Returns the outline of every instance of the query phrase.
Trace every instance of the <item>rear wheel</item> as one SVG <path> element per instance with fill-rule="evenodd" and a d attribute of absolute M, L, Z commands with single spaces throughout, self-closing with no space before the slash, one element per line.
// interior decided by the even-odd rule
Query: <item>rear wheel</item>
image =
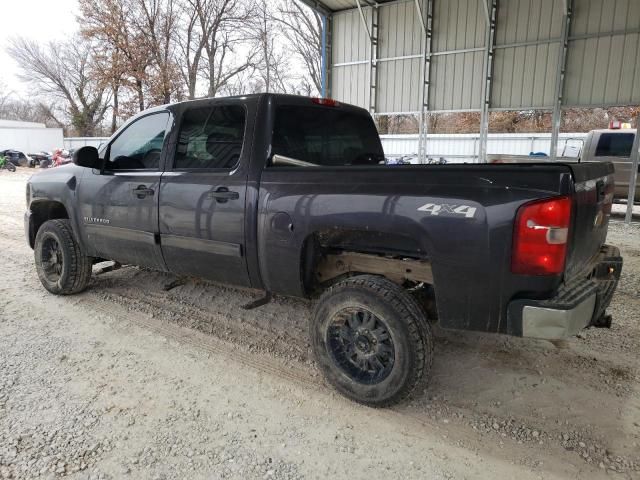
<path fill-rule="evenodd" d="M 35 239 L 34 252 L 36 268 L 39 278 L 45 289 L 54 294 L 65 295 L 78 293 L 85 289 L 91 277 L 92 265 L 92 258 L 83 254 L 73 234 L 69 220 L 63 219 L 46 221 L 39 229 Z"/>
<path fill-rule="evenodd" d="M 423 312 L 411 295 L 397 285 L 382 277 L 363 275 L 342 281 L 325 292 L 321 297 L 315 309 L 311 326 L 312 345 L 320 368 L 328 381 L 340 392 L 353 400 L 372 406 L 386 406 L 399 402 L 410 394 L 430 370 L 433 352 L 433 344 L 431 330 Z"/>

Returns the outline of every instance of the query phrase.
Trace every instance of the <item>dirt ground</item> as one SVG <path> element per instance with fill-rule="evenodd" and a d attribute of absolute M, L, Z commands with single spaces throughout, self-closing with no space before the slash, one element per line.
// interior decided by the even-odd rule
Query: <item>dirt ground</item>
<path fill-rule="evenodd" d="M 0 478 L 145 479 L 296 479 L 334 478 L 365 479 L 640 478 L 640 227 L 626 227 L 617 219 L 612 222 L 608 241 L 621 247 L 625 260 L 623 276 L 611 309 L 615 321 L 612 330 L 589 330 L 561 345 L 501 336 L 438 332 L 432 381 L 410 401 L 390 409 L 370 409 L 344 399 L 323 382 L 314 365 L 307 336 L 308 302 L 282 298 L 251 312 L 239 308 L 261 294 L 192 280 L 167 292 L 162 287 L 174 279 L 168 275 L 130 267 L 95 277 L 86 293 L 70 297 L 51 296 L 40 286 L 23 232 L 24 186 L 31 171 L 22 168 L 16 173 L 0 172 L 0 463 Z"/>

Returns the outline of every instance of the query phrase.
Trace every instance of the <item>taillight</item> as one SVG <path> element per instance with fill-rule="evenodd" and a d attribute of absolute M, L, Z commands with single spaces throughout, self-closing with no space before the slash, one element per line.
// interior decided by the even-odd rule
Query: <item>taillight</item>
<path fill-rule="evenodd" d="M 562 273 L 564 269 L 567 249 L 568 232 L 571 216 L 571 199 L 567 197 L 556 197 L 549 199 L 527 203 L 520 207 L 517 213 L 513 241 L 512 264 L 512 272 L 517 274 L 536 275 L 556 275 Z"/>
<path fill-rule="evenodd" d="M 337 101 L 333 99 L 327 98 L 312 98 L 311 101 L 316 104 L 326 106 L 335 107 L 340 105 L 341 104 Z"/>

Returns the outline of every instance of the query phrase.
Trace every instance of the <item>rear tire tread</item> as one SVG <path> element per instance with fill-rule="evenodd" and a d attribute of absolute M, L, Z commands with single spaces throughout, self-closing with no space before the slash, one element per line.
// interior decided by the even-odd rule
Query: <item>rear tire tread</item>
<path fill-rule="evenodd" d="M 430 372 L 433 360 L 433 338 L 430 326 L 426 320 L 426 316 L 422 308 L 411 295 L 398 285 L 383 277 L 372 275 L 360 275 L 343 280 L 333 285 L 322 294 L 314 312 L 314 318 L 318 311 L 318 306 L 333 296 L 336 292 L 345 288 L 357 288 L 372 293 L 392 306 L 394 310 L 400 313 L 400 318 L 407 325 L 411 342 L 415 349 L 416 361 L 411 370 L 411 375 L 399 390 L 392 396 L 382 400 L 366 400 L 358 398 L 342 390 L 345 394 L 354 400 L 375 407 L 386 407 L 401 402 L 411 395 L 420 384 L 427 378 Z"/>

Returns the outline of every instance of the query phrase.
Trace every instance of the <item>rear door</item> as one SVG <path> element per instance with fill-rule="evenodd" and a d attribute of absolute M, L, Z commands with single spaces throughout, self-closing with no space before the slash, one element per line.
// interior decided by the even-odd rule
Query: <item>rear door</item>
<path fill-rule="evenodd" d="M 165 142 L 165 134 L 170 129 L 171 116 L 167 111 L 148 114 L 136 120 L 119 133 L 105 150 L 105 166 L 103 171 L 93 170 L 84 174 L 78 189 L 78 199 L 82 214 L 83 225 L 88 245 L 94 249 L 93 256 L 160 270 L 165 269 L 158 240 L 158 195 L 162 171 L 161 158 Z"/>
<path fill-rule="evenodd" d="M 245 105 L 235 102 L 202 102 L 187 106 L 182 115 L 174 152 L 168 163 L 160 191 L 160 237 L 163 255 L 169 270 L 178 274 L 195 275 L 212 280 L 244 286 L 250 285 L 246 262 L 245 221 L 245 200 L 250 149 L 250 142 L 244 140 L 251 137 L 246 131 L 247 111 Z"/>

